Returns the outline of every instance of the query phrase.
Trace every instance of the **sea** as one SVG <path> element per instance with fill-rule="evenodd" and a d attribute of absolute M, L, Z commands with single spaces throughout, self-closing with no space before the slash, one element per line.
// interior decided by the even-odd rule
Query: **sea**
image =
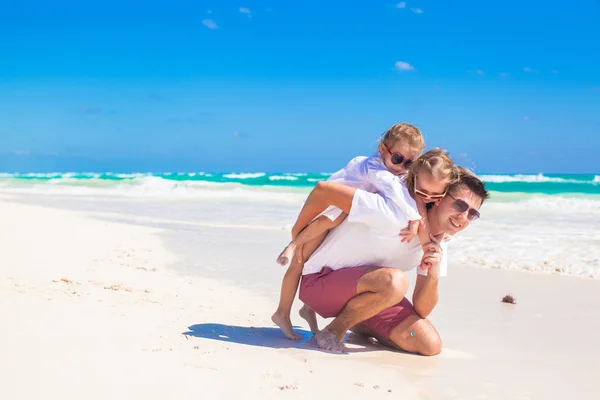
<path fill-rule="evenodd" d="M 72 208 L 88 211 L 123 213 L 144 218 L 159 218 L 192 226 L 234 227 L 289 231 L 305 198 L 316 183 L 329 177 L 330 173 L 209 173 L 205 172 L 131 173 L 108 173 L 0 173 L 0 195 L 27 202 Z M 451 239 L 450 264 L 460 264 L 483 268 L 492 268 L 516 270 L 528 273 L 546 273 L 575 276 L 587 279 L 600 279 L 600 174 L 575 175 L 559 174 L 479 174 L 492 196 L 481 208 L 482 218 Z"/>

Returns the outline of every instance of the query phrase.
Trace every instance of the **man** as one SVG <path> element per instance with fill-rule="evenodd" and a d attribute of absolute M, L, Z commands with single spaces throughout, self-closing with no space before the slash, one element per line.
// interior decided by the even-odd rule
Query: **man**
<path fill-rule="evenodd" d="M 453 235 L 465 229 L 471 222 L 479 217 L 479 208 L 488 195 L 484 185 L 475 175 L 460 167 L 461 179 L 450 186 L 445 197 L 428 210 L 428 217 L 433 240 L 425 247 L 425 261 L 431 265 L 427 272 L 420 270 L 411 302 L 404 297 L 408 288 L 408 281 L 404 273 L 420 264 L 421 246 L 416 237 L 409 243 L 402 243 L 396 234 L 407 225 L 406 217 L 392 204 L 380 195 L 330 182 L 319 182 L 306 201 L 307 218 L 312 218 L 330 205 L 336 206 L 348 214 L 347 220 L 330 232 L 325 240 L 304 265 L 299 297 L 306 305 L 325 318 L 336 317 L 329 325 L 315 335 L 319 347 L 336 352 L 344 352 L 342 341 L 348 329 L 375 337 L 381 342 L 411 352 L 431 356 L 441 353 L 442 343 L 438 333 L 426 318 L 437 304 L 439 277 L 446 275 L 447 256 L 443 251 L 447 243 L 442 241 L 444 234 Z M 303 227 L 298 221 L 295 232 Z"/>

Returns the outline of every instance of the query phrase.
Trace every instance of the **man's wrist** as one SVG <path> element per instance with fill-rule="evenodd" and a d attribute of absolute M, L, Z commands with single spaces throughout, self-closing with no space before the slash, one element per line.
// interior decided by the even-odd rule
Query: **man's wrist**
<path fill-rule="evenodd" d="M 427 274 L 430 279 L 430 280 L 438 282 L 440 277 L 440 272 L 439 267 L 430 267 L 428 270 L 428 274 Z"/>

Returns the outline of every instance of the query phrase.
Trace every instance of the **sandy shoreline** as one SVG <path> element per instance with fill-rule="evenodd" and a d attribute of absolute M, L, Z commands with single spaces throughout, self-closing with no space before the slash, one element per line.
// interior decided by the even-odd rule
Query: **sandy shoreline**
<path fill-rule="evenodd" d="M 177 259 L 161 246 L 155 230 L 94 220 L 77 213 L 1 202 L 0 215 L 3 222 L 0 282 L 0 307 L 5 327 L 0 335 L 0 375 L 4 379 L 0 389 L 0 397 L 12 399 L 39 399 L 43 398 L 80 399 L 172 398 L 178 396 L 269 398 L 289 397 L 304 398 L 309 394 L 339 393 L 349 395 L 360 389 L 370 388 L 371 396 L 389 396 L 389 390 L 406 398 L 416 398 L 415 389 L 396 372 L 382 367 L 361 370 L 358 362 L 315 351 L 301 350 L 307 344 L 295 344 L 279 337 L 279 333 L 268 320 L 271 304 L 252 293 L 201 278 L 178 275 L 164 268 Z M 256 330 L 250 326 L 270 327 Z"/>
<path fill-rule="evenodd" d="M 3 202 L 0 206 L 2 251 L 0 255 L 0 310 L 5 325 L 0 334 L 0 397 L 13 399 L 70 398 L 164 398 L 181 395 L 220 398 L 239 395 L 248 398 L 305 398 L 310 395 L 331 396 L 439 399 L 553 399 L 577 394 L 577 399 L 598 398 L 600 392 L 593 378 L 600 367 L 597 336 L 600 331 L 600 284 L 597 280 L 451 266 L 451 272 L 442 288 L 440 304 L 431 318 L 443 337 L 445 349 L 439 357 L 427 358 L 387 351 L 350 336 L 352 353 L 344 357 L 316 351 L 308 333 L 300 344 L 284 340 L 269 319 L 275 299 L 218 281 L 173 271 L 170 266 L 178 264 L 179 256 L 165 246 L 160 229 L 102 220 L 84 213 Z M 214 240 L 248 242 L 247 233 L 220 225 L 225 232 Z M 208 240 L 197 244 L 215 266 L 223 261 L 207 251 L 215 245 Z M 516 296 L 517 306 L 502 305 L 499 300 L 508 291 Z M 248 252 L 243 254 L 259 264 L 264 253 Z"/>

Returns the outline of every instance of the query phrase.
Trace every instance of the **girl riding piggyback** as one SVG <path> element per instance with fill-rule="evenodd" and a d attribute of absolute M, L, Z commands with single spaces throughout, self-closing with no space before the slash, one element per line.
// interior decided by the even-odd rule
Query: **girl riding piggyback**
<path fill-rule="evenodd" d="M 356 157 L 349 162 L 346 167 L 333 174 L 328 180 L 379 194 L 393 202 L 405 215 L 409 223 L 408 227 L 399 233 L 400 240 L 410 242 L 417 233 L 423 246 L 430 241 L 425 204 L 443 197 L 447 186 L 455 175 L 449 174 L 448 178 L 435 176 L 434 170 L 428 172 L 426 167 L 432 162 L 419 160 L 420 173 L 411 175 L 410 191 L 406 184 L 406 174 L 425 147 L 424 139 L 419 129 L 409 124 L 401 123 L 393 126 L 382 136 L 377 154 L 369 157 Z M 339 225 L 348 216 L 336 207 L 330 207 L 308 224 L 298 235 L 293 235 L 292 240 L 279 256 L 277 262 L 283 266 L 292 261 L 283 279 L 279 308 L 271 318 L 283 331 L 289 339 L 299 339 L 293 331 L 290 316 L 290 312 L 302 272 L 302 245 L 309 243 L 311 252 L 319 246 L 329 230 Z M 301 314 L 308 321 L 312 331 L 318 330 L 313 311 L 304 307 Z M 298 217 L 298 222 L 303 218 L 302 211 Z"/>

